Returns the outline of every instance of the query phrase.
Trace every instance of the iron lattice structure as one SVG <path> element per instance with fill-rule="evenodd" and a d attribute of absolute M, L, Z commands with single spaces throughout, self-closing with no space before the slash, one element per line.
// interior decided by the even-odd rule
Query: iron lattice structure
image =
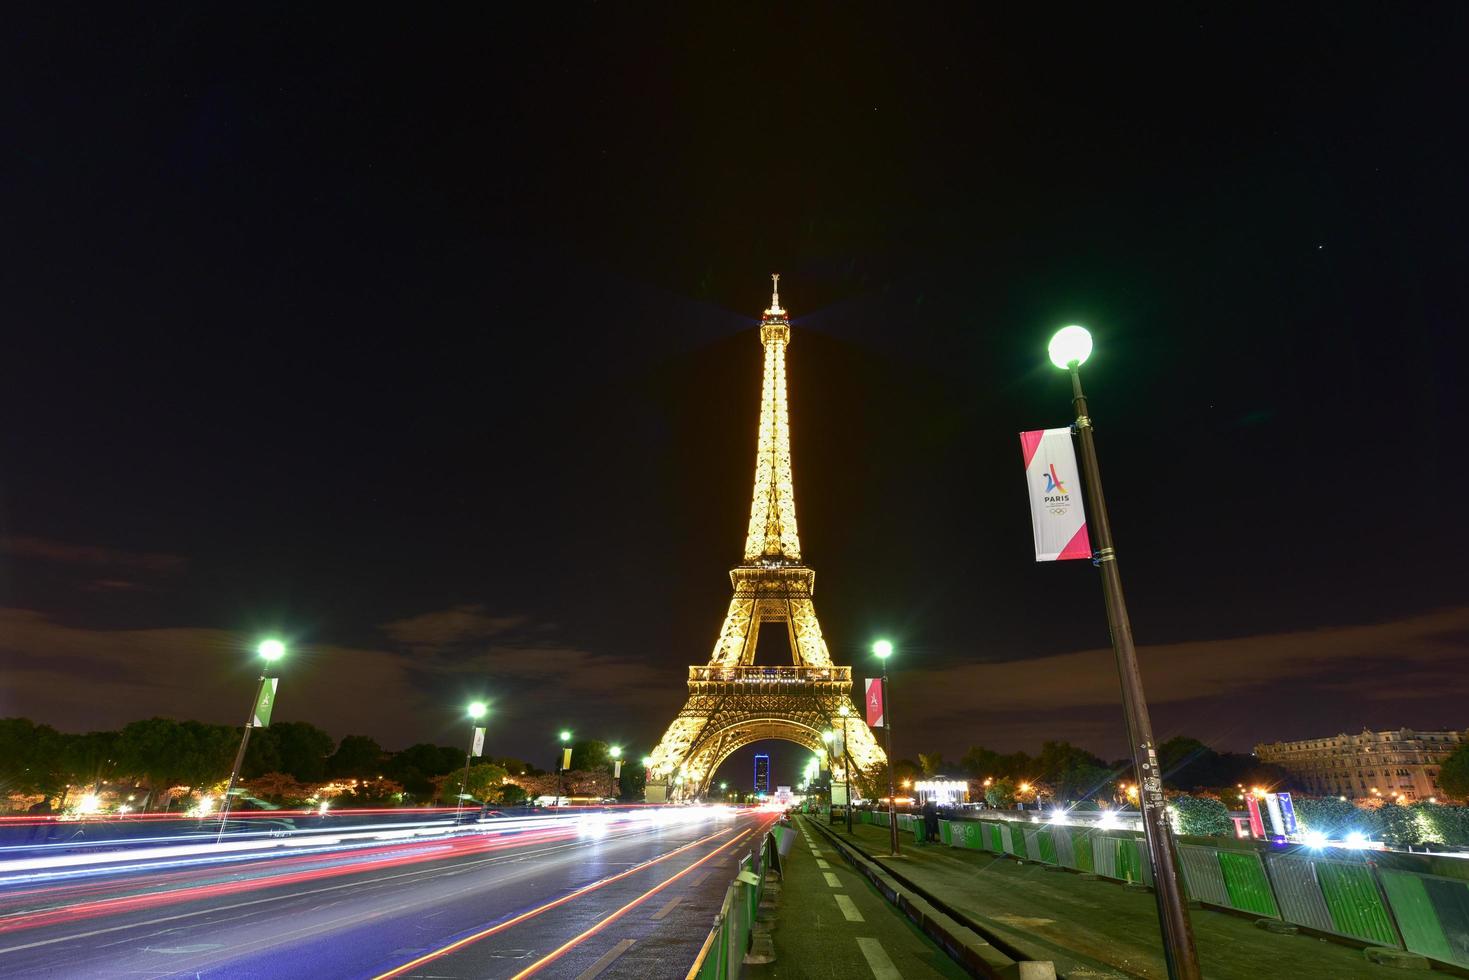
<path fill-rule="evenodd" d="M 729 571 L 734 595 L 707 666 L 690 667 L 688 700 L 651 755 L 648 770 L 648 799 L 656 801 L 702 797 L 715 770 L 733 751 L 758 740 L 789 740 L 821 756 L 829 751 L 823 733 L 843 730 L 842 706 L 846 705 L 846 757 L 831 760 L 839 778 L 850 764 L 852 780 L 870 787 L 887 760 L 853 701 L 851 668 L 833 665 L 813 605 L 815 571 L 803 565 L 796 519 L 784 357 L 790 341 L 790 323 L 779 302 L 777 275 L 770 308 L 762 315 L 760 331 L 764 364 L 754 486 L 742 564 Z M 794 662 L 790 667 L 754 665 L 760 623 L 785 623 Z"/>

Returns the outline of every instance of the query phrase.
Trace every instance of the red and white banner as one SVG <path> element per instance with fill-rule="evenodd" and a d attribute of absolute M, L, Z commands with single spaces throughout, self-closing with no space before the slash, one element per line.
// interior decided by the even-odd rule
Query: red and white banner
<path fill-rule="evenodd" d="M 1070 427 L 1020 432 L 1020 437 L 1026 471 L 1033 527 L 1036 561 L 1046 561 L 1091 558 L 1092 550 L 1089 539 Z"/>
<path fill-rule="evenodd" d="M 881 727 L 884 723 L 883 680 L 879 679 L 865 679 L 865 694 L 866 720 L 869 727 Z"/>

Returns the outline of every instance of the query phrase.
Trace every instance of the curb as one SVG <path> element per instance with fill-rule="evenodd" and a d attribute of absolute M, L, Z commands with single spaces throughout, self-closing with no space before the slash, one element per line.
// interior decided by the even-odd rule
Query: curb
<path fill-rule="evenodd" d="M 817 829 L 838 851 L 849 864 L 871 881 L 883 896 L 932 939 L 957 963 L 972 975 L 1000 980 L 1056 980 L 1053 962 L 1030 957 L 1011 943 L 1003 941 L 995 942 L 973 923 L 967 921 L 901 876 L 878 864 L 858 848 L 840 839 L 816 822 L 808 819 L 805 823 Z"/>

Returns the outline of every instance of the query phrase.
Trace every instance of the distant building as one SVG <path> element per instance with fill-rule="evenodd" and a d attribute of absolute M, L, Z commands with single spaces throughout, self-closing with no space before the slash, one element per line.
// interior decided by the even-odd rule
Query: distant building
<path fill-rule="evenodd" d="M 1437 782 L 1439 763 L 1460 745 L 1469 740 L 1469 731 L 1441 731 L 1421 732 L 1403 729 L 1380 732 L 1365 730 L 1359 735 L 1340 734 L 1333 737 L 1256 745 L 1255 753 L 1261 762 L 1275 764 L 1295 776 L 1309 793 L 1357 798 L 1379 797 L 1391 799 L 1400 795 L 1404 801 L 1431 799 L 1442 795 Z"/>
<path fill-rule="evenodd" d="M 768 754 L 761 753 L 755 756 L 754 765 L 754 790 L 758 793 L 769 794 L 771 785 L 770 776 L 770 758 Z"/>

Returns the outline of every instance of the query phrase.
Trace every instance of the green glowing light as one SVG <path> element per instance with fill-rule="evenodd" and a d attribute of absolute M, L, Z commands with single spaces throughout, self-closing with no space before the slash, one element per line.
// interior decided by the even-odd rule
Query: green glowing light
<path fill-rule="evenodd" d="M 485 716 L 489 710 L 485 703 L 476 701 L 468 705 L 467 710 L 470 717 L 477 720 Z"/>
<path fill-rule="evenodd" d="M 267 639 L 258 644 L 257 653 L 268 662 L 273 662 L 283 657 L 287 651 L 284 643 L 276 639 Z"/>
<path fill-rule="evenodd" d="M 1078 325 L 1070 325 L 1059 330 L 1052 338 L 1048 346 L 1048 353 L 1051 360 L 1058 368 L 1068 369 L 1072 363 L 1079 365 L 1086 361 L 1093 349 L 1092 337 L 1087 329 Z"/>
<path fill-rule="evenodd" d="M 883 639 L 877 641 L 873 644 L 872 651 L 876 656 L 882 659 L 888 658 L 893 652 L 893 644 L 887 640 Z"/>

